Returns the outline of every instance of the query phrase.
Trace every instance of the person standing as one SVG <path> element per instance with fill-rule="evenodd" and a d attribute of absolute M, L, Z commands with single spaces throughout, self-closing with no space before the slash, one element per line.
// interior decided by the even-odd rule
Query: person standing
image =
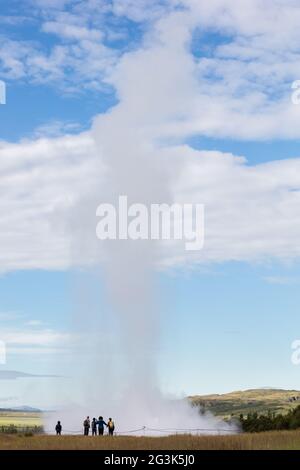
<path fill-rule="evenodd" d="M 88 415 L 87 417 L 84 421 L 83 423 L 84 431 L 84 435 L 87 436 L 89 435 L 90 424 L 90 420 Z"/>
<path fill-rule="evenodd" d="M 60 421 L 58 421 L 56 427 L 55 426 L 56 435 L 61 435 L 62 430 L 62 426 Z"/>
<path fill-rule="evenodd" d="M 108 427 L 108 432 L 110 436 L 114 436 L 113 435 L 115 429 L 115 426 L 113 421 L 112 418 L 109 418 L 107 425 Z"/>
<path fill-rule="evenodd" d="M 99 416 L 99 418 L 97 422 L 98 426 L 98 431 L 99 435 L 103 435 L 104 433 L 104 426 L 107 426 L 107 424 L 104 420 L 102 416 Z"/>
<path fill-rule="evenodd" d="M 96 436 L 97 434 L 97 423 L 96 418 L 93 418 L 91 425 L 92 429 L 92 436 Z"/>

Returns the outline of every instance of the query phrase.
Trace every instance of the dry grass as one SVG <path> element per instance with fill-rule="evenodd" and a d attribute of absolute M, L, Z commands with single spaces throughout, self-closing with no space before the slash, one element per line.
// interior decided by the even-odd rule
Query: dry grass
<path fill-rule="evenodd" d="M 200 436 L 180 435 L 160 437 L 129 437 L 123 436 L 105 437 L 63 436 L 59 437 L 53 436 L 38 436 L 6 435 L 0 435 L 0 450 L 7 450 L 101 450 L 214 450 L 244 450 L 267 449 L 287 449 L 289 450 L 300 449 L 300 431 L 276 431 L 256 434 L 247 434 L 224 436 Z"/>

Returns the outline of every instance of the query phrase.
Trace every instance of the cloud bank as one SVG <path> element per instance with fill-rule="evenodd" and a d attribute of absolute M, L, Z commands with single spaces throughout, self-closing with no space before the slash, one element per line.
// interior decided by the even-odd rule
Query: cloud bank
<path fill-rule="evenodd" d="M 299 74 L 299 27 L 300 8 L 293 2 L 245 1 L 241 6 L 230 0 L 213 0 L 208 3 L 189 0 L 163 2 L 97 2 L 96 11 L 94 2 L 59 2 L 33 1 L 35 15 L 44 34 L 53 34 L 58 42 L 47 57 L 32 49 L 35 45 L 8 41 L 1 55 L 2 75 L 36 81 L 44 74 L 49 84 L 54 76 L 62 83 L 68 82 L 63 66 L 67 54 L 74 82 L 81 83 L 77 74 L 87 74 L 99 84 L 104 83 L 115 91 L 118 102 L 113 112 L 120 129 L 128 119 L 137 139 L 144 142 L 145 150 L 158 156 L 161 167 L 170 181 L 171 194 L 174 201 L 203 203 L 206 207 L 206 239 L 204 251 L 187 254 L 180 243 L 160 246 L 159 266 L 191 265 L 206 262 L 265 260 L 271 258 L 289 260 L 298 258 L 300 158 L 249 165 L 243 156 L 216 151 L 196 150 L 187 145 L 188 138 L 192 135 L 246 139 L 298 138 L 300 130 L 298 123 L 300 108 L 291 104 L 290 84 Z M 2 271 L 21 269 L 67 269 L 73 266 L 92 266 L 103 257 L 95 234 L 95 212 L 84 213 L 84 204 L 99 191 L 99 197 L 93 201 L 95 208 L 102 200 L 108 181 L 105 157 L 96 147 L 94 131 L 56 137 L 46 137 L 47 131 L 39 128 L 33 139 L 16 143 L 2 142 L 0 148 L 1 195 L 0 202 L 0 265 Z M 143 26 L 143 33 L 136 48 L 108 45 L 108 15 L 129 20 Z M 82 217 L 86 230 L 81 250 L 74 256 L 74 241 L 79 234 L 76 219 Z M 108 130 L 112 109 L 98 119 L 105 120 Z M 119 144 L 119 153 L 128 137 L 124 134 Z M 62 123 L 63 133 L 69 131 Z"/>

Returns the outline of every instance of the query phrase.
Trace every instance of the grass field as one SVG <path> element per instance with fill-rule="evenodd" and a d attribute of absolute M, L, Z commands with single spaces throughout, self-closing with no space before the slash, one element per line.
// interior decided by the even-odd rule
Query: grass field
<path fill-rule="evenodd" d="M 41 413 L 22 412 L 16 411 L 0 411 L 0 427 L 15 426 L 18 428 L 25 428 L 29 427 L 31 428 L 37 426 L 42 426 L 42 417 Z"/>
<path fill-rule="evenodd" d="M 8 435 L 4 434 L 0 435 L 0 450 L 101 450 L 209 450 L 268 450 L 272 449 L 279 450 L 293 450 L 300 449 L 300 431 L 277 431 L 255 434 L 245 434 L 225 436 L 197 436 L 183 435 L 159 437 L 130 437 L 122 436 L 108 437 L 60 436 L 62 437 L 40 435 L 38 436 Z"/>

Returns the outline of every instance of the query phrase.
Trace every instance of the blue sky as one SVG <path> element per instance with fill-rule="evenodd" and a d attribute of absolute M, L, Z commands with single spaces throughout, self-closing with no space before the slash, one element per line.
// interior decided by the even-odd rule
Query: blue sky
<path fill-rule="evenodd" d="M 206 205 L 208 227 L 203 253 L 190 257 L 181 251 L 164 254 L 169 267 L 155 273 L 159 310 L 158 377 L 162 389 L 175 394 L 197 394 L 267 386 L 298 389 L 300 369 L 291 363 L 291 342 L 300 336 L 298 313 L 300 275 L 299 262 L 299 216 L 300 116 L 298 107 L 290 103 L 291 83 L 300 76 L 297 18 L 300 10 L 288 2 L 282 20 L 287 36 L 275 36 L 280 26 L 260 12 L 259 1 L 247 3 L 249 18 L 229 0 L 205 6 L 192 1 L 127 2 L 103 0 L 97 2 L 31 0 L 19 2 L 4 0 L 1 5 L 0 28 L 0 77 L 7 85 L 7 104 L 0 105 L 1 175 L 6 178 L 3 191 L 0 296 L 0 317 L 2 334 L 7 343 L 7 363 L 0 366 L 0 371 L 13 370 L 42 375 L 64 375 L 68 366 L 68 342 L 73 332 L 79 303 L 90 302 L 89 309 L 110 312 L 105 290 L 105 274 L 94 275 L 89 264 L 103 268 L 88 240 L 94 233 L 84 201 L 91 188 L 97 187 L 98 166 L 94 166 L 101 144 L 102 121 L 113 140 L 121 139 L 127 118 L 137 135 L 145 136 L 161 154 L 175 155 L 169 165 L 179 173 L 176 198 L 189 197 Z M 3 402 L 10 396 L 10 403 L 52 407 L 56 401 L 52 394 L 57 379 L 44 377 L 1 381 Z M 281 16 L 281 5 L 276 3 L 272 11 L 275 18 Z M 92 142 L 100 128 L 98 151 Z M 126 140 L 120 147 L 126 161 Z M 223 6 L 229 15 L 219 15 Z M 87 232 L 81 233 L 86 220 Z M 74 206 L 79 210 L 74 218 Z"/>

